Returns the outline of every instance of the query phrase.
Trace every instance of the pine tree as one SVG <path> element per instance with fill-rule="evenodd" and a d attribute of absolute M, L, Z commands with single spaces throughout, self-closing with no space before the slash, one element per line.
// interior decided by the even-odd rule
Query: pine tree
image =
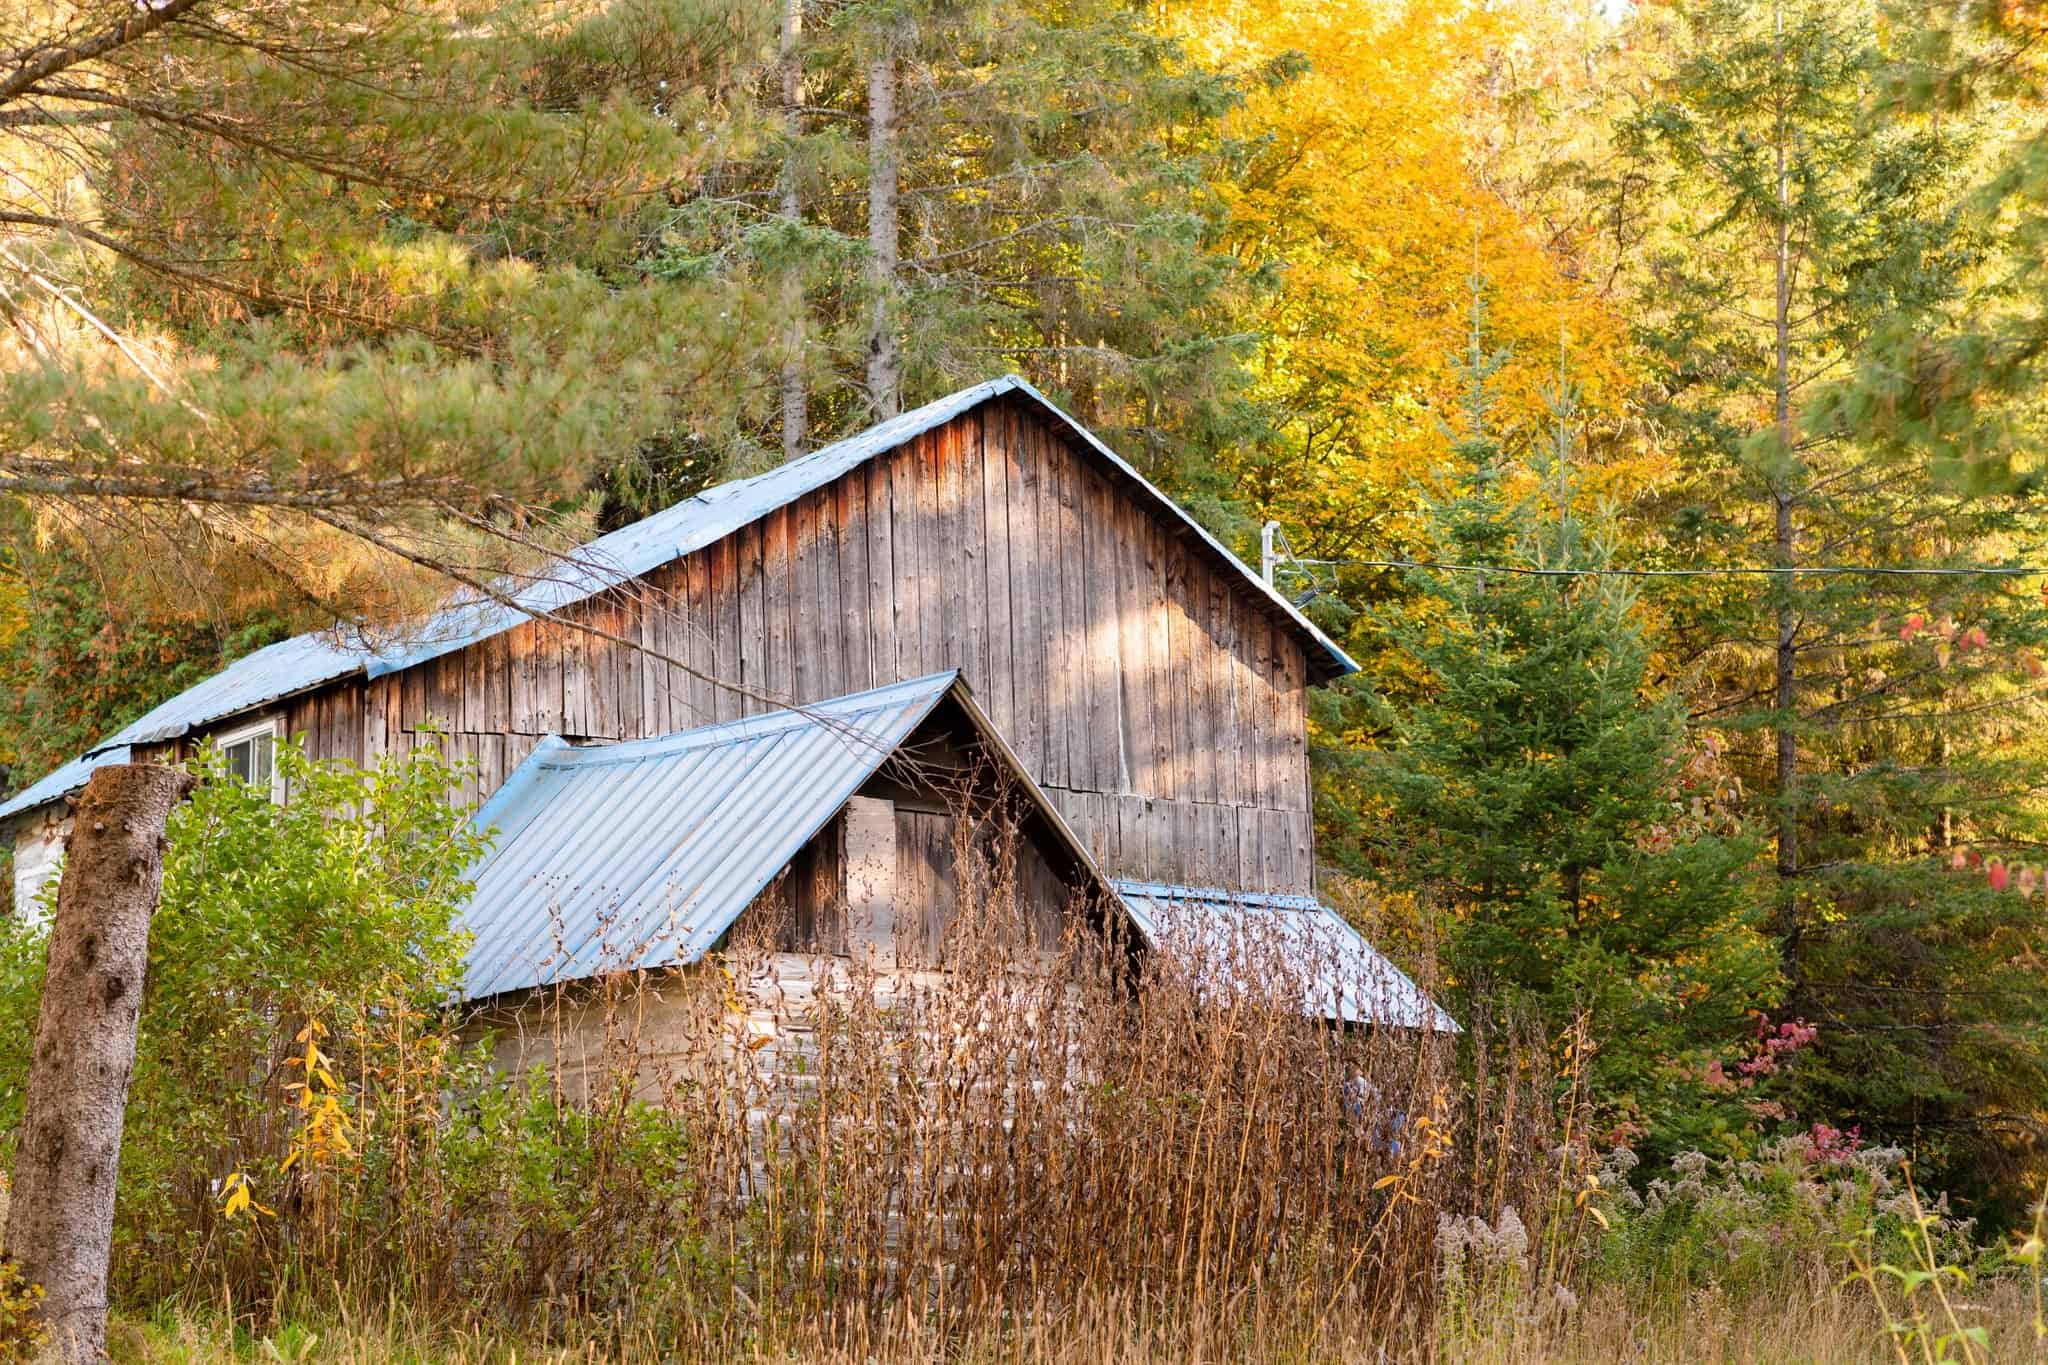
<path fill-rule="evenodd" d="M 1419 671 L 1420 701 L 1385 709 L 1385 742 L 1367 784 L 1392 817 L 1386 863 L 1398 881 L 1451 911 L 1450 961 L 1470 1010 L 1525 996 L 1559 1029 L 1584 1010 L 1598 1044 L 1594 1093 L 1616 1124 L 1647 1124 L 1664 1144 L 1707 1128 L 1707 1062 L 1741 1035 L 1746 1013 L 1769 1002 L 1774 973 L 1768 941 L 1753 926 L 1752 846 L 1718 810 L 1717 792 L 1689 790 L 1684 715 L 1677 699 L 1649 689 L 1650 649 L 1633 594 L 1619 581 L 1586 571 L 1609 567 L 1607 532 L 1577 511 L 1575 394 L 1562 371 L 1550 395 L 1555 423 L 1533 461 L 1509 461 L 1489 425 L 1490 381 L 1505 359 L 1483 348 L 1483 313 L 1475 302 L 1471 345 L 1461 367 L 1468 394 L 1445 485 L 1425 502 L 1432 562 L 1463 567 L 1413 571 L 1413 603 L 1382 626 Z"/>
<path fill-rule="evenodd" d="M 1973 1192 L 2009 1184 L 2032 1142 L 2044 1074 L 2043 981 L 2017 943 L 2030 914 L 2016 892 L 1994 896 L 1969 859 L 2009 857 L 2041 836 L 2039 747 L 2015 740 L 2039 724 L 2040 698 L 2029 680 L 2048 619 L 2023 582 L 1970 570 L 2032 561 L 2043 547 L 2043 519 L 2020 498 L 1963 488 L 1923 455 L 1899 450 L 1828 398 L 1876 336 L 1945 315 L 1962 299 L 1987 242 L 1960 207 L 1984 131 L 1966 119 L 1871 111 L 1866 100 L 1888 69 L 1875 8 L 1814 0 L 1712 0 L 1675 9 L 1660 99 L 1623 130 L 1634 218 L 1647 249 L 1633 288 L 1657 383 L 1650 412 L 1677 452 L 1685 475 L 1651 511 L 1665 529 L 1644 553 L 1672 567 L 1739 569 L 1740 576 L 1684 580 L 1657 594 L 1669 631 L 1662 662 L 1692 694 L 1698 726 L 1722 735 L 1749 790 L 1769 805 L 1775 856 L 1774 925 L 1789 982 L 1785 1009 L 1819 1026 L 1802 1101 L 1814 1116 L 1915 1148 L 1930 1179 Z M 1952 569 L 1944 578 L 1889 571 Z"/>
<path fill-rule="evenodd" d="M 1024 373 L 1122 450 L 1170 480 L 1260 419 L 1245 397 L 1246 303 L 1270 282 L 1220 247 L 1228 209 L 1213 184 L 1246 154 L 1221 128 L 1242 91 L 1151 28 L 1144 12 L 1102 0 L 1057 5 L 873 0 L 838 5 L 813 1 L 804 12 L 802 132 L 750 167 L 735 167 L 733 190 L 689 207 L 665 233 L 659 251 L 680 269 L 701 269 L 735 239 L 758 242 L 770 234 L 756 219 L 795 177 L 801 226 L 772 228 L 808 282 L 803 319 L 812 444 L 1007 369 Z"/>
<path fill-rule="evenodd" d="M 2044 17 L 2032 6 L 1986 3 L 1933 4 L 1920 0 L 1893 0 L 1884 7 L 1890 44 L 1872 93 L 1875 118 L 1970 130 L 1977 145 L 1959 167 L 1958 213 L 1975 234 L 1979 250 L 1960 287 L 1936 307 L 1887 319 L 1859 345 L 1854 372 L 1822 395 L 1829 421 L 1852 427 L 1871 441 L 1929 462 L 1957 487 L 1997 489 L 2037 485 L 2045 453 L 2042 396 L 2048 381 L 2048 143 L 2042 113 L 2048 106 L 2048 67 L 2041 59 Z"/>
<path fill-rule="evenodd" d="M 527 510 L 563 511 L 651 440 L 730 441 L 766 415 L 763 386 L 697 381 L 773 367 L 775 282 L 748 257 L 696 278 L 665 277 L 642 260 L 645 244 L 714 168 L 750 147 L 764 119 L 748 90 L 773 49 L 763 14 L 722 5 L 631 0 L 570 10 L 541 25 L 467 2 L 359 0 L 317 7 L 196 0 L 137 8 L 117 0 L 16 8 L 0 29 L 0 143 L 11 172 L 0 192 L 0 276 L 8 325 L 0 351 L 0 494 L 31 500 L 42 525 L 87 538 L 172 596 L 267 577 L 313 617 L 399 614 L 419 603 L 412 568 L 508 561 L 538 536 Z"/>

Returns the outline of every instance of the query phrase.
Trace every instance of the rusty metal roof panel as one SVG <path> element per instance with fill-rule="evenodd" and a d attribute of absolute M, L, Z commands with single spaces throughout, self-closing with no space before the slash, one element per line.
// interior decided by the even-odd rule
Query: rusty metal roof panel
<path fill-rule="evenodd" d="M 1143 937 L 1153 948 L 1182 958 L 1205 984 L 1224 991 L 1262 970 L 1281 968 L 1301 977 L 1304 1013 L 1337 1021 L 1456 1033 L 1459 1026 L 1403 972 L 1384 957 L 1335 912 L 1311 897 L 1225 891 L 1119 879 L 1113 883 Z"/>
<path fill-rule="evenodd" d="M 958 672 L 946 672 L 792 711 L 781 711 L 649 740 L 580 747 L 550 736 L 520 765 L 475 817 L 480 826 L 497 829 L 492 849 L 472 872 L 475 890 L 460 922 L 471 936 L 460 994 L 470 1000 L 617 971 L 689 963 L 707 951 L 801 849 L 908 737 L 958 681 Z"/>

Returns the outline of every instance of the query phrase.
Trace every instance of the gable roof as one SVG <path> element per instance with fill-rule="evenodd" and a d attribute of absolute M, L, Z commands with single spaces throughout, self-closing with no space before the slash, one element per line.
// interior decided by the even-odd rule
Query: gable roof
<path fill-rule="evenodd" d="M 615 972 L 691 964 L 704 957 L 809 842 L 941 707 L 952 705 L 1019 793 L 1026 794 L 1081 876 L 1121 903 L 1148 947 L 1183 957 L 1208 990 L 1229 992 L 1241 975 L 1277 959 L 1301 976 L 1303 1013 L 1340 1022 L 1457 1033 L 1457 1024 L 1337 914 L 1311 897 L 1227 891 L 1104 878 L 1087 850 L 1023 768 L 954 670 L 818 703 L 645 740 L 581 746 L 548 736 L 474 816 L 477 827 L 498 830 L 492 846 L 470 872 L 474 890 L 456 925 L 471 934 L 458 995 L 468 1002 Z"/>
<path fill-rule="evenodd" d="M 1302 982 L 1304 1013 L 1337 1021 L 1453 1033 L 1461 1028 L 1408 977 L 1335 912 L 1311 897 L 1237 892 L 1126 880 L 1112 883 L 1148 946 L 1186 957 L 1191 970 L 1209 987 L 1228 993 L 1240 975 L 1258 972 L 1276 956 Z"/>
<path fill-rule="evenodd" d="M 952 701 L 1022 790 L 1037 791 L 970 696 L 955 670 L 804 707 L 728 722 L 654 739 L 579 748 L 549 736 L 475 815 L 478 827 L 499 829 L 494 845 L 473 870 L 474 892 L 457 925 L 472 933 L 460 994 L 468 1001 L 605 973 L 696 962 L 804 847 L 942 704 Z M 1036 806 L 1084 873 L 1109 888 L 1078 840 L 1040 795 Z"/>
<path fill-rule="evenodd" d="M 720 484 L 639 521 L 597 538 L 557 562 L 552 571 L 513 593 L 517 607 L 466 593 L 400 640 L 375 646 L 317 631 L 260 649 L 162 704 L 0 806 L 0 822 L 74 791 L 120 747 L 171 741 L 228 717 L 352 676 L 375 679 L 456 651 L 629 582 L 711 544 L 930 430 L 1003 395 L 1013 394 L 1033 404 L 1103 462 L 1111 474 L 1148 497 L 1289 626 L 1305 648 L 1311 677 L 1321 682 L 1359 668 L 1335 642 L 1136 469 L 1021 377 L 1012 375 L 971 386 L 756 476 Z"/>

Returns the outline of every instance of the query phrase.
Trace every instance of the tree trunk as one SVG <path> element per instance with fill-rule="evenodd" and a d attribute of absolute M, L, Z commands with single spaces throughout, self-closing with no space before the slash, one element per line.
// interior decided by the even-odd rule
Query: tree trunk
<path fill-rule="evenodd" d="M 5 1243 L 6 1253 L 46 1294 L 40 1310 L 51 1334 L 50 1358 L 71 1364 L 99 1360 L 104 1352 L 108 1267 L 123 1118 L 135 1052 L 150 927 L 162 886 L 164 833 L 171 809 L 194 782 L 182 769 L 137 763 L 102 767 L 93 773 L 77 806 L 59 890 L 30 1070 Z"/>
<path fill-rule="evenodd" d="M 898 267 L 899 176 L 896 109 L 897 57 L 894 31 L 880 35 L 880 49 L 868 64 L 869 237 L 872 298 L 867 351 L 867 387 L 876 418 L 886 419 L 900 412 L 901 365 L 895 302 Z"/>
<path fill-rule="evenodd" d="M 793 459 L 802 454 L 808 439 L 807 387 L 803 360 L 806 330 L 804 289 L 798 270 L 792 268 L 785 282 L 782 301 L 786 316 L 784 344 L 787 353 L 780 370 L 782 446 L 785 459 Z M 795 151 L 801 133 L 802 65 L 800 46 L 804 0 L 783 0 L 779 48 L 781 91 L 785 129 L 791 150 L 781 172 L 780 213 L 793 224 L 801 219 Z"/>
<path fill-rule="evenodd" d="M 1775 777 L 1779 807 L 1776 836 L 1776 868 L 1779 878 L 1779 928 L 1782 962 L 1788 982 L 1795 982 L 1800 933 L 1796 879 L 1799 871 L 1797 784 L 1797 738 L 1796 609 L 1793 574 L 1786 572 L 1777 577 L 1775 677 Z M 1772 479 L 1774 564 L 1790 571 L 1796 562 L 1792 466 L 1794 451 L 1791 399 L 1791 318 L 1790 187 L 1783 91 L 1779 91 L 1775 131 L 1776 196 L 1779 212 L 1775 228 L 1774 373 L 1775 423 L 1781 466 Z M 1776 61 L 1783 67 L 1783 15 L 1781 6 L 1774 11 Z"/>
<path fill-rule="evenodd" d="M 1774 664 L 1775 746 L 1775 777 L 1779 806 L 1776 836 L 1776 869 L 1780 879 L 1780 931 L 1782 958 L 1788 973 L 1796 961 L 1799 935 L 1796 883 L 1799 868 L 1797 786 L 1797 732 L 1796 615 L 1791 597 L 1791 576 L 1783 575 L 1779 583 L 1780 599 L 1775 611 L 1776 647 Z M 1774 559 L 1779 567 L 1792 568 L 1796 551 L 1791 495 L 1782 489 L 1773 494 L 1775 516 Z"/>

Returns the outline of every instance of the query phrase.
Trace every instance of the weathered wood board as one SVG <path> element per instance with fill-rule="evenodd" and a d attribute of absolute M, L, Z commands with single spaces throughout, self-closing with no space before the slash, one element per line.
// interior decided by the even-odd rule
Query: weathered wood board
<path fill-rule="evenodd" d="M 668 733 L 957 667 L 1022 761 L 1117 874 L 1171 881 L 1197 877 L 1251 890 L 1308 891 L 1313 881 L 1305 730 L 1308 665 L 1299 638 L 1168 518 L 1072 447 L 1072 439 L 1022 402 L 996 401 L 969 412 L 621 591 L 573 609 L 568 616 L 661 656 L 565 624 L 531 623 L 391 678 L 345 681 L 282 703 L 287 728 L 317 756 L 369 761 L 439 732 L 450 751 L 475 763 L 474 792 L 486 795 L 543 733 L 605 741 Z"/>

